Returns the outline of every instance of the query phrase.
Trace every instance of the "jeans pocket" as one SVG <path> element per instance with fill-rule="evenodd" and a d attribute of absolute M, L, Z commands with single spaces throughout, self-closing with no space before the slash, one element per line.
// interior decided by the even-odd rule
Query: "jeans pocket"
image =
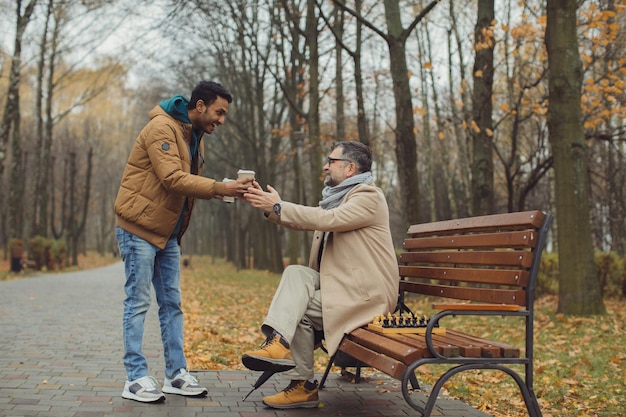
<path fill-rule="evenodd" d="M 122 261 L 125 261 L 127 250 L 126 251 L 127 243 L 127 232 L 119 227 L 116 227 L 116 238 L 117 240 L 120 257 Z"/>

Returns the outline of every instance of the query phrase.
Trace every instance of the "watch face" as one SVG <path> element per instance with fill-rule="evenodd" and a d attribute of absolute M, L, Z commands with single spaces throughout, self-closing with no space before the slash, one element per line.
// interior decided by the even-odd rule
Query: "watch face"
<path fill-rule="evenodd" d="M 276 203 L 275 205 L 274 203 L 273 209 L 276 215 L 280 215 L 281 213 L 281 205 L 280 203 Z"/>

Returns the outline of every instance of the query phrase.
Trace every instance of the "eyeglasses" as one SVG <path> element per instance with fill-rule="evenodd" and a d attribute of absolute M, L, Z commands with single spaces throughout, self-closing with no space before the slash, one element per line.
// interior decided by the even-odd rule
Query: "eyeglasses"
<path fill-rule="evenodd" d="M 327 159 L 326 164 L 331 165 L 333 162 L 338 161 L 343 161 L 352 162 L 351 160 L 343 158 L 335 158 L 327 157 Z"/>

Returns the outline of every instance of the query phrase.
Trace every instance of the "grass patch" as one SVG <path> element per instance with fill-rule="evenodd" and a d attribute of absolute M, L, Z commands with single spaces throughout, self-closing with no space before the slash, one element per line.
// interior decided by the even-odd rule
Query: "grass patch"
<path fill-rule="evenodd" d="M 626 405 L 623 399 L 626 394 L 626 334 L 623 324 L 626 318 L 626 301 L 617 299 L 605 300 L 608 316 L 585 318 L 556 315 L 557 298 L 548 296 L 537 301 L 535 324 L 535 388 L 544 417 L 588 416 L 609 417 L 626 415 Z M 191 267 L 183 269 L 182 279 L 183 301 L 185 313 L 185 346 L 190 369 L 243 369 L 239 359 L 243 351 L 256 348 L 263 340 L 259 327 L 280 279 L 279 275 L 262 271 L 242 270 L 238 271 L 230 264 L 207 257 L 194 257 Z M 446 392 L 493 416 L 527 416 L 521 396 L 511 378 L 498 371 L 473 371 L 456 375 L 446 385 Z M 448 319 L 443 326 L 453 328 L 462 326 L 470 332 L 488 338 L 523 346 L 523 333 L 518 329 L 521 323 L 512 323 L 518 318 L 483 317 L 479 318 L 456 317 Z M 429 316 L 432 300 L 421 298 L 410 301 L 414 311 Z M 430 385 L 441 370 L 432 367 L 420 369 L 419 381 Z M 328 361 L 328 356 L 318 350 L 316 358 L 316 372 L 322 373 Z"/>

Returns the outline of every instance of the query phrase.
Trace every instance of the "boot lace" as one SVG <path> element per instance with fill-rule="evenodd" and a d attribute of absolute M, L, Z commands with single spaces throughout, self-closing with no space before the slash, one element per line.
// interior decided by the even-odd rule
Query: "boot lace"
<path fill-rule="evenodd" d="M 291 380 L 289 385 L 282 391 L 288 394 L 293 391 L 301 384 L 303 384 L 303 381 L 295 380 Z"/>
<path fill-rule="evenodd" d="M 273 335 L 268 337 L 267 337 L 265 341 L 261 344 L 260 348 L 265 348 L 270 346 L 280 341 L 280 337 L 275 336 L 277 335 Z"/>

